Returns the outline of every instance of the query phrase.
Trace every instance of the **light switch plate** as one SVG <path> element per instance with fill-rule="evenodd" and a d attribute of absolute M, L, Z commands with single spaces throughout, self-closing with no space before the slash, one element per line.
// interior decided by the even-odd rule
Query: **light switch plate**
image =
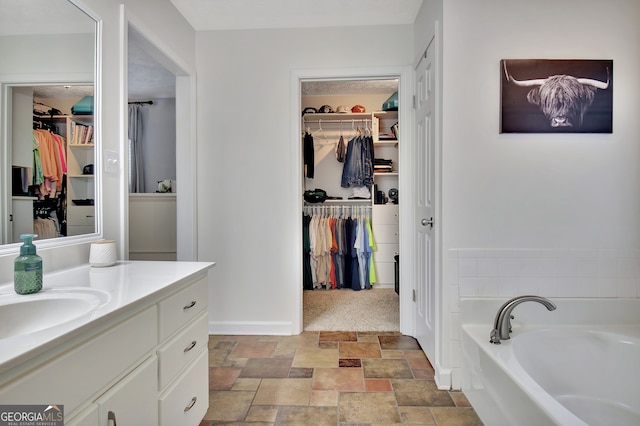
<path fill-rule="evenodd" d="M 119 154 L 115 151 L 105 150 L 105 165 L 104 170 L 105 168 L 105 173 L 112 173 L 116 174 L 119 172 L 120 168 Z"/>

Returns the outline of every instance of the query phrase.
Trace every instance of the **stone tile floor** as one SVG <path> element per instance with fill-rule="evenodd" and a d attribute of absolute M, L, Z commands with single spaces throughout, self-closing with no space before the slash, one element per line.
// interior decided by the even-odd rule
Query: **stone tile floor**
<path fill-rule="evenodd" d="M 296 336 L 235 336 L 211 335 L 209 342 L 209 378 L 210 400 L 209 409 L 200 426 L 221 425 L 273 425 L 314 426 L 335 425 L 380 426 L 401 425 L 474 426 L 482 423 L 462 392 L 438 390 L 433 379 L 434 370 L 415 339 L 396 333 L 356 332 L 306 332 Z"/>

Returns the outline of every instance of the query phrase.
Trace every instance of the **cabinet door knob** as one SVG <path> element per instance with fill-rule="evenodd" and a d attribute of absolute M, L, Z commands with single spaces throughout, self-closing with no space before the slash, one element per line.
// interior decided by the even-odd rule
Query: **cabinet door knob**
<path fill-rule="evenodd" d="M 185 407 L 184 411 L 185 413 L 192 409 L 192 408 L 195 404 L 197 400 L 197 397 L 193 397 L 188 405 Z"/>
<path fill-rule="evenodd" d="M 197 342 L 198 341 L 192 341 L 190 345 L 185 348 L 184 351 L 185 353 L 190 351 L 191 350 L 196 346 Z"/>
<path fill-rule="evenodd" d="M 191 303 L 183 307 L 183 310 L 187 310 L 195 306 L 196 305 L 196 301 L 192 301 Z"/>
<path fill-rule="evenodd" d="M 108 422 L 113 422 L 113 426 L 117 426 L 116 417 L 115 413 L 113 411 L 109 411 L 108 414 Z"/>

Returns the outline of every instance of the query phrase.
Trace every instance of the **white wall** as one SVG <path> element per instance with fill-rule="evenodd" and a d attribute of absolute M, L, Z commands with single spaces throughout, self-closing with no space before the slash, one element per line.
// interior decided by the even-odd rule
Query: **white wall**
<path fill-rule="evenodd" d="M 315 68 L 378 67 L 412 64 L 412 26 L 282 30 L 197 32 L 196 48 L 198 79 L 198 197 L 199 260 L 213 260 L 217 262 L 215 282 L 210 299 L 210 329 L 214 331 L 291 332 L 293 311 L 300 300 L 293 300 L 294 288 L 302 285 L 298 235 L 302 219 L 295 214 L 302 196 L 294 191 L 302 176 L 294 173 L 301 168 L 302 158 L 294 158 L 292 144 L 291 79 L 292 71 Z"/>
<path fill-rule="evenodd" d="M 640 58 L 638 54 L 640 3 L 634 0 L 617 0 L 610 2 L 576 0 L 524 2 L 458 0 L 444 3 L 443 180 L 443 249 L 446 260 L 443 279 L 445 284 L 443 333 L 452 341 L 445 349 L 445 363 L 459 367 L 458 314 L 458 296 L 512 296 L 526 291 L 555 296 L 640 297 L 638 261 L 640 257 L 640 193 L 639 189 L 640 83 L 638 77 Z M 499 134 L 500 58 L 614 59 L 613 134 Z"/>

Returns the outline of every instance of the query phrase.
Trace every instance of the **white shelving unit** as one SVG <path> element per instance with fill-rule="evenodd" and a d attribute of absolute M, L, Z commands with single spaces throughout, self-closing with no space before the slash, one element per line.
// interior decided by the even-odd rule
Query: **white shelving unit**
<path fill-rule="evenodd" d="M 76 115 L 67 117 L 66 121 L 67 149 L 67 236 L 91 233 L 95 232 L 95 208 L 93 204 L 84 204 L 91 200 L 95 200 L 95 178 L 93 173 L 83 173 L 85 166 L 95 164 L 95 147 L 93 141 L 93 115 Z"/>
<path fill-rule="evenodd" d="M 377 281 L 375 288 L 394 288 L 395 280 L 395 255 L 399 255 L 399 205 L 389 201 L 384 204 L 375 204 L 375 188 L 384 192 L 387 197 L 391 188 L 399 189 L 399 173 L 398 164 L 401 142 L 397 139 L 391 139 L 391 127 L 398 122 L 398 111 L 376 111 L 369 113 L 323 113 L 305 114 L 302 118 L 302 130 L 311 132 L 314 137 L 314 157 L 315 163 L 314 179 L 304 177 L 304 189 L 320 188 L 325 190 L 329 196 L 340 196 L 344 198 L 335 200 L 331 199 L 321 204 L 304 203 L 308 205 L 351 206 L 370 206 L 372 210 L 372 226 L 378 249 L 374 254 L 374 264 L 376 269 Z M 374 142 L 374 157 L 392 160 L 392 171 L 375 173 L 373 177 L 374 185 L 371 189 L 371 199 L 349 199 L 352 189 L 340 187 L 343 165 L 335 159 L 335 149 L 341 134 L 346 145 L 355 134 L 359 125 L 362 130 L 366 126 L 371 129 Z"/>

